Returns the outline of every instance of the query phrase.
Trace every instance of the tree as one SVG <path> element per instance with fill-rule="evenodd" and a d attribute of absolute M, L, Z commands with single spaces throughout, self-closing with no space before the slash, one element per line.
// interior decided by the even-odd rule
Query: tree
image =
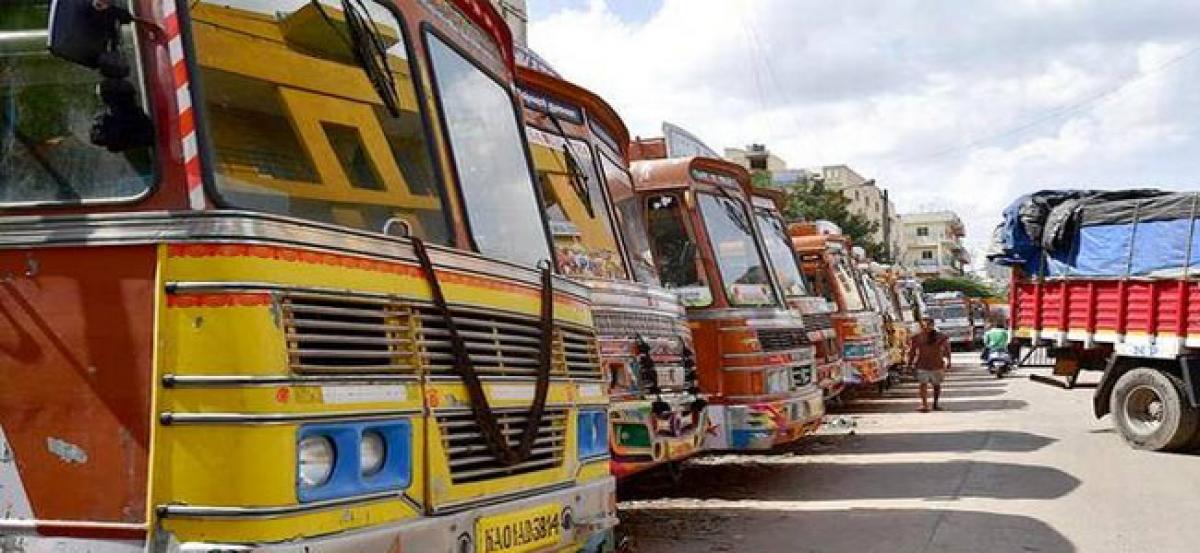
<path fill-rule="evenodd" d="M 939 277 L 926 280 L 922 283 L 922 288 L 925 293 L 931 293 L 953 291 L 962 291 L 967 297 L 984 298 L 1000 297 L 996 290 L 975 278 L 968 276 L 961 277 Z"/>
<path fill-rule="evenodd" d="M 803 180 L 785 189 L 787 200 L 783 209 L 785 219 L 789 222 L 827 220 L 838 225 L 845 236 L 849 237 L 854 245 L 862 247 L 870 259 L 886 263 L 891 261 L 884 245 L 874 240 L 873 236 L 879 229 L 879 225 L 858 214 L 851 213 L 848 208 L 849 200 L 841 192 L 827 188 L 821 180 Z"/>

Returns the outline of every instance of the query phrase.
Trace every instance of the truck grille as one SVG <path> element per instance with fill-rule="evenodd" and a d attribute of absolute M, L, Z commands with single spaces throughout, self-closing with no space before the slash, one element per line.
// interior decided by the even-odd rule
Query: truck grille
<path fill-rule="evenodd" d="M 619 338 L 640 335 L 646 337 L 659 337 L 678 336 L 683 330 L 684 321 L 669 316 L 653 313 L 596 309 L 593 314 L 598 334 L 605 337 Z"/>
<path fill-rule="evenodd" d="M 281 297 L 280 304 L 286 335 L 289 365 L 292 370 L 299 373 L 379 372 L 386 373 L 415 371 L 416 363 L 411 309 L 381 300 L 323 296 L 288 293 Z"/>
<path fill-rule="evenodd" d="M 805 327 L 809 332 L 821 330 L 828 330 L 834 328 L 833 321 L 831 315 L 827 313 L 815 313 L 813 314 L 805 314 L 802 316 Z"/>
<path fill-rule="evenodd" d="M 800 348 L 808 344 L 806 335 L 804 329 L 758 329 L 757 334 L 760 345 L 763 351 L 780 351 L 796 349 Z"/>
<path fill-rule="evenodd" d="M 441 433 L 443 446 L 447 451 L 452 483 L 462 484 L 550 469 L 561 466 L 564 458 L 567 415 L 566 409 L 547 409 L 544 413 L 530 457 L 525 461 L 513 466 L 505 466 L 497 461 L 489 450 L 472 414 L 468 412 L 435 415 Z M 528 410 L 506 410 L 496 409 L 496 416 L 501 429 L 511 447 L 517 447 L 529 416 Z"/>
<path fill-rule="evenodd" d="M 540 345 L 542 332 L 540 321 L 536 318 L 471 308 L 451 307 L 451 314 L 477 373 L 483 376 L 506 376 L 535 377 L 540 363 Z M 551 374 L 581 378 L 600 379 L 601 373 L 594 335 L 587 329 L 555 324 Z M 448 375 L 453 372 L 453 358 L 449 332 L 441 315 L 431 308 L 419 310 L 421 353 L 428 373 Z"/>

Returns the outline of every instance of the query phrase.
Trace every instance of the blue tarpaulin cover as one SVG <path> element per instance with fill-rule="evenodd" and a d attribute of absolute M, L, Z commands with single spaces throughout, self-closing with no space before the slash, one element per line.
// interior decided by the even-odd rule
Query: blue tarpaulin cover
<path fill-rule="evenodd" d="M 989 257 L 994 263 L 1019 266 L 1029 275 L 1093 277 L 1118 277 L 1127 276 L 1177 278 L 1200 268 L 1200 224 L 1197 220 L 1197 209 L 1200 205 L 1200 193 L 1171 193 L 1154 190 L 1134 190 L 1121 192 L 1065 191 L 1047 191 L 1024 196 L 1005 209 L 1003 221 L 997 230 L 993 250 Z"/>

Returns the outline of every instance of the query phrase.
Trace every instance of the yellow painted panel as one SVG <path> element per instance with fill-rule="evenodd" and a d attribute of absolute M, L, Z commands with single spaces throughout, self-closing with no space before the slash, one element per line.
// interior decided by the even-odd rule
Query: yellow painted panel
<path fill-rule="evenodd" d="M 407 296 L 423 299 L 429 299 L 429 288 L 418 267 L 398 265 L 396 273 L 350 267 L 333 262 L 321 263 L 249 256 L 217 256 L 171 257 L 166 267 L 165 281 L 207 281 L 268 282 L 286 285 L 342 289 Z M 537 292 L 530 289 L 510 290 L 504 281 L 484 281 L 471 276 L 480 284 L 452 282 L 441 276 L 443 289 L 448 301 L 515 312 L 535 316 L 540 315 L 540 302 Z M 583 304 L 556 300 L 554 319 L 592 327 L 591 311 Z M 327 257 L 333 254 L 314 254 Z"/>
<path fill-rule="evenodd" d="M 411 383 L 314 385 L 310 386 L 266 386 L 211 388 L 173 388 L 163 390 L 161 405 L 164 410 L 182 413 L 222 412 L 233 413 L 306 413 L 395 410 L 420 410 L 423 406 L 422 388 L 418 382 Z M 355 395 L 362 396 L 365 391 L 369 395 L 389 394 L 398 399 L 393 401 L 352 401 Z"/>
<path fill-rule="evenodd" d="M 611 476 L 609 464 L 608 460 L 586 463 L 580 467 L 576 480 L 580 484 L 585 484 L 592 481 L 604 479 Z"/>
<path fill-rule="evenodd" d="M 268 306 L 170 308 L 163 309 L 161 316 L 159 351 L 160 367 L 164 374 L 187 375 L 284 375 L 289 371 L 284 334 L 277 317 Z"/>
<path fill-rule="evenodd" d="M 378 501 L 364 506 L 344 507 L 280 518 L 238 520 L 234 519 L 168 519 L 164 521 L 163 527 L 181 539 L 200 541 L 232 543 L 277 542 L 303 537 L 310 537 L 391 523 L 407 519 L 415 519 L 421 515 L 401 500 Z"/>

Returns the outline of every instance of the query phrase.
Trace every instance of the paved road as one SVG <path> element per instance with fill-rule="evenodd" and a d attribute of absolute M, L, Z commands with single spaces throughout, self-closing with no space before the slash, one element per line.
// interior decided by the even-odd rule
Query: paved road
<path fill-rule="evenodd" d="M 1025 374 L 999 382 L 976 367 L 970 354 L 957 354 L 945 388 L 945 412 L 918 414 L 915 387 L 907 384 L 878 397 L 861 398 L 832 417 L 845 413 L 858 423 L 855 432 L 832 432 L 809 440 L 789 454 L 710 456 L 690 463 L 679 488 L 663 485 L 660 479 L 646 479 L 622 488 L 622 523 L 638 552 L 691 553 L 703 551 L 891 553 L 926 552 L 1200 552 L 1200 456 L 1138 452 L 1126 447 L 1107 419 L 1096 421 L 1090 415 L 1091 390 L 1064 391 L 1026 380 Z"/>

